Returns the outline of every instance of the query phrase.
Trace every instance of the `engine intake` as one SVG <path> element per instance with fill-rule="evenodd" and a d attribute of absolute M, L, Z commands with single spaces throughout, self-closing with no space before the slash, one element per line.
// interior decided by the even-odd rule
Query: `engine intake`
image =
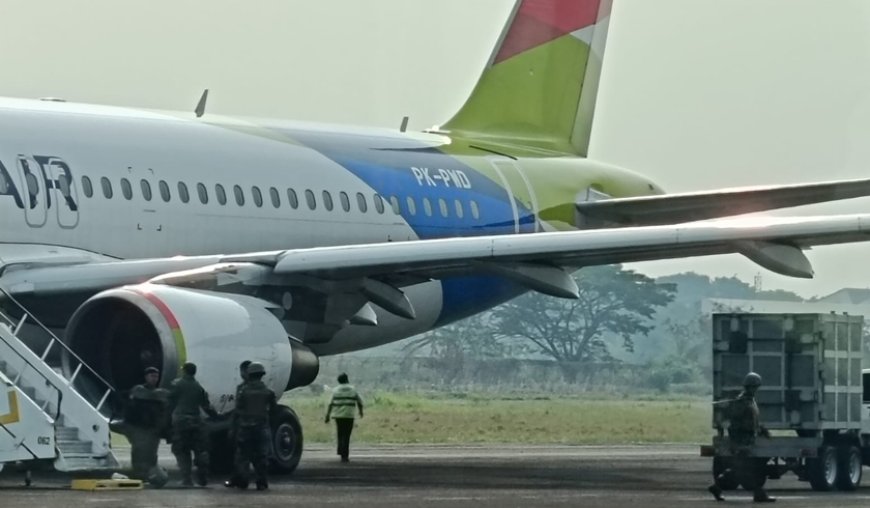
<path fill-rule="evenodd" d="M 154 284 L 143 284 L 104 291 L 87 300 L 74 314 L 67 328 L 65 340 L 72 350 L 121 393 L 142 382 L 144 368 L 154 365 L 162 371 L 160 386 L 168 387 L 185 361 L 192 361 L 199 366 L 197 377 L 208 393 L 212 403 L 220 413 L 233 409 L 235 390 L 239 382 L 238 365 L 244 360 L 258 361 L 266 367 L 265 383 L 279 395 L 289 389 L 310 384 L 319 372 L 319 359 L 306 346 L 288 336 L 281 323 L 268 309 L 269 303 L 252 297 L 186 289 Z M 76 381 L 79 391 L 93 402 L 103 396 L 97 381 L 82 373 Z M 68 375 L 76 366 L 67 356 L 62 363 Z"/>

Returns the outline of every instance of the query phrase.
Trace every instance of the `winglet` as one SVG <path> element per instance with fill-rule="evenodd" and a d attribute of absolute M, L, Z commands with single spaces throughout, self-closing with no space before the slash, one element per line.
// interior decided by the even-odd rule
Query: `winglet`
<path fill-rule="evenodd" d="M 196 118 L 200 118 L 204 113 L 209 90 L 205 88 L 201 97 L 195 109 Z"/>

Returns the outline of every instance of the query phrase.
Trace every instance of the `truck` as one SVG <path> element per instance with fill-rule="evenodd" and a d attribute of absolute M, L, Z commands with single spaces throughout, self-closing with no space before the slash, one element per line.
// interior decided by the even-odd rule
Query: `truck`
<path fill-rule="evenodd" d="M 841 314 L 793 313 L 713 313 L 712 318 L 713 379 L 713 410 L 712 425 L 715 432 L 711 445 L 701 445 L 701 455 L 713 458 L 712 470 L 714 478 L 742 457 L 757 457 L 748 480 L 746 475 L 728 475 L 721 487 L 726 490 L 751 487 L 740 482 L 764 485 L 767 479 L 778 479 L 790 471 L 817 491 L 841 490 L 850 492 L 860 486 L 864 465 L 870 465 L 870 369 L 864 368 L 865 349 L 862 316 Z M 750 445 L 732 443 L 728 435 L 729 414 L 727 401 L 735 399 L 741 391 L 744 378 L 751 371 L 761 375 L 763 383 L 756 395 L 760 425 L 767 430 Z"/>

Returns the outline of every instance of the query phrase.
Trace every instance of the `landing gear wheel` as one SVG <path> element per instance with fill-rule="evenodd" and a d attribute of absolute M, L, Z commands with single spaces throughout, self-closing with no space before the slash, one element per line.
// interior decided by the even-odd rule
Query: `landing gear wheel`
<path fill-rule="evenodd" d="M 234 470 L 234 457 L 236 445 L 234 441 L 230 438 L 230 434 L 228 430 L 214 431 L 210 436 L 210 452 L 209 450 L 210 472 L 218 474 L 231 474 Z"/>
<path fill-rule="evenodd" d="M 860 450 L 854 446 L 843 446 L 838 449 L 836 485 L 840 490 L 849 491 L 855 490 L 859 487 L 862 477 L 862 456 Z"/>
<path fill-rule="evenodd" d="M 820 491 L 829 491 L 835 488 L 838 475 L 838 463 L 836 449 L 831 446 L 825 445 L 820 448 L 818 457 L 807 459 L 807 476 L 813 490 Z"/>
<path fill-rule="evenodd" d="M 727 469 L 732 467 L 734 461 L 729 457 L 725 457 L 715 456 L 713 459 L 713 477 L 715 481 L 721 473 Z M 738 489 L 739 484 L 737 478 L 732 469 L 732 473 L 717 482 L 718 486 L 725 491 Z"/>
<path fill-rule="evenodd" d="M 303 448 L 303 439 L 302 428 L 298 417 L 293 410 L 285 406 L 278 406 L 277 410 L 272 419 L 271 425 L 273 453 L 271 459 L 272 470 L 276 473 L 283 474 L 290 474 L 295 470 L 301 459 Z"/>

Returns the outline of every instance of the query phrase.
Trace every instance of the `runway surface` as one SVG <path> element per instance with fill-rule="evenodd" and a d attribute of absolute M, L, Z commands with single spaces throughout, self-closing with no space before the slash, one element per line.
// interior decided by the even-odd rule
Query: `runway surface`
<path fill-rule="evenodd" d="M 710 479 L 710 459 L 699 458 L 697 446 L 578 447 L 574 446 L 393 446 L 359 447 L 352 451 L 351 464 L 340 464 L 331 447 L 310 446 L 297 473 L 287 478 L 273 477 L 269 492 L 229 490 L 216 483 L 206 488 L 174 488 L 178 472 L 172 467 L 173 482 L 165 489 L 124 492 L 83 492 L 67 490 L 70 477 L 55 473 L 34 475 L 33 487 L 23 488 L 21 474 L 7 470 L 0 474 L 0 504 L 4 508 L 47 506 L 124 506 L 130 508 L 162 506 L 192 507 L 279 506 L 349 506 L 355 508 L 378 507 L 548 507 L 552 506 L 627 507 L 721 506 L 705 491 Z M 768 482 L 771 494 L 780 498 L 776 506 L 823 507 L 870 506 L 870 486 L 853 493 L 817 493 L 791 475 L 782 480 Z M 752 503 L 750 495 L 737 491 L 728 494 L 728 505 Z M 165 448 L 161 448 L 161 463 L 173 466 L 173 459 Z M 121 450 L 121 460 L 128 460 L 128 452 Z"/>

